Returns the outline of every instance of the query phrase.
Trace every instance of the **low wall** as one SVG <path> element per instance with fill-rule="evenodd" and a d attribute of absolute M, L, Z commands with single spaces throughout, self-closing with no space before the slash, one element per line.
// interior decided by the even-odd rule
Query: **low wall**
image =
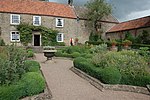
<path fill-rule="evenodd" d="M 102 91 L 107 90 L 123 91 L 131 92 L 140 93 L 148 95 L 150 95 L 150 93 L 147 88 L 143 87 L 136 86 L 126 85 L 117 85 L 119 84 L 116 85 L 104 84 L 98 80 L 88 75 L 82 71 L 74 67 L 73 66 L 70 70 L 77 74 L 79 76 L 87 80 L 87 81 L 98 89 Z"/>

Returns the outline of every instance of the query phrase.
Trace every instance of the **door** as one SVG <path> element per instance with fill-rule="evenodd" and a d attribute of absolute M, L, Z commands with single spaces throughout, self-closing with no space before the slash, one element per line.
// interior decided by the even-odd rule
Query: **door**
<path fill-rule="evenodd" d="M 40 35 L 34 35 L 34 46 L 40 46 Z"/>

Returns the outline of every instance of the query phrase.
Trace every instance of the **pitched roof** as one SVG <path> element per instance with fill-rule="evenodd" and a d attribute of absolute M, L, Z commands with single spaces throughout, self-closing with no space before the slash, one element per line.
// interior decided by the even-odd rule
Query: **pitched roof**
<path fill-rule="evenodd" d="M 132 20 L 125 22 L 120 23 L 111 28 L 107 33 L 110 33 L 122 31 L 136 29 L 146 27 L 150 27 L 150 16 L 146 16 L 148 17 L 139 18 L 139 19 Z"/>
<path fill-rule="evenodd" d="M 54 16 L 61 17 L 72 18 L 76 18 L 75 12 L 73 10 L 71 6 L 63 4 L 56 3 L 50 2 L 37 1 L 27 0 L 0 0 L 0 12 L 13 13 L 28 14 L 43 15 Z"/>

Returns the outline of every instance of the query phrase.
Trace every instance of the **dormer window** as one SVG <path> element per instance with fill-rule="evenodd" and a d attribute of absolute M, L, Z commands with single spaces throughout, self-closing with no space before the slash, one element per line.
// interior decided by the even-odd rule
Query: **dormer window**
<path fill-rule="evenodd" d="M 10 24 L 15 25 L 19 25 L 20 23 L 20 15 L 16 14 L 11 14 L 10 17 Z"/>
<path fill-rule="evenodd" d="M 64 19 L 60 18 L 56 18 L 56 27 L 63 27 L 64 25 Z"/>
<path fill-rule="evenodd" d="M 39 16 L 33 16 L 33 25 L 38 26 L 42 25 L 41 24 L 41 17 Z"/>

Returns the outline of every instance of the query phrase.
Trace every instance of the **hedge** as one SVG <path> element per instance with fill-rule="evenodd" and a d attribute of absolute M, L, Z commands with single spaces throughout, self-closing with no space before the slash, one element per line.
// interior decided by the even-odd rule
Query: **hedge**
<path fill-rule="evenodd" d="M 39 72 L 40 70 L 40 64 L 38 62 L 30 60 L 26 60 L 25 62 L 25 66 L 26 66 L 28 72 Z"/>
<path fill-rule="evenodd" d="M 45 83 L 44 79 L 41 75 L 40 73 L 34 72 L 29 72 L 25 74 L 24 74 L 21 80 L 15 84 L 14 85 L 4 86 L 0 86 L 0 100 L 19 100 L 19 98 L 27 96 L 29 96 L 37 94 L 41 92 L 45 89 Z"/>
<path fill-rule="evenodd" d="M 119 84 L 121 79 L 121 75 L 118 69 L 114 67 L 106 67 L 106 69 L 105 67 L 101 73 L 101 76 L 102 80 L 101 78 L 102 82 L 103 82 L 107 84 Z"/>
<path fill-rule="evenodd" d="M 15 83 L 13 84 L 0 86 L 0 100 L 20 100 L 18 99 L 26 96 L 29 96 L 37 94 L 41 92 L 45 89 L 45 81 L 40 72 L 40 66 L 38 62 L 34 61 L 26 60 L 25 62 L 25 66 L 27 66 L 28 70 L 28 72 L 22 75 L 21 79 Z"/>

